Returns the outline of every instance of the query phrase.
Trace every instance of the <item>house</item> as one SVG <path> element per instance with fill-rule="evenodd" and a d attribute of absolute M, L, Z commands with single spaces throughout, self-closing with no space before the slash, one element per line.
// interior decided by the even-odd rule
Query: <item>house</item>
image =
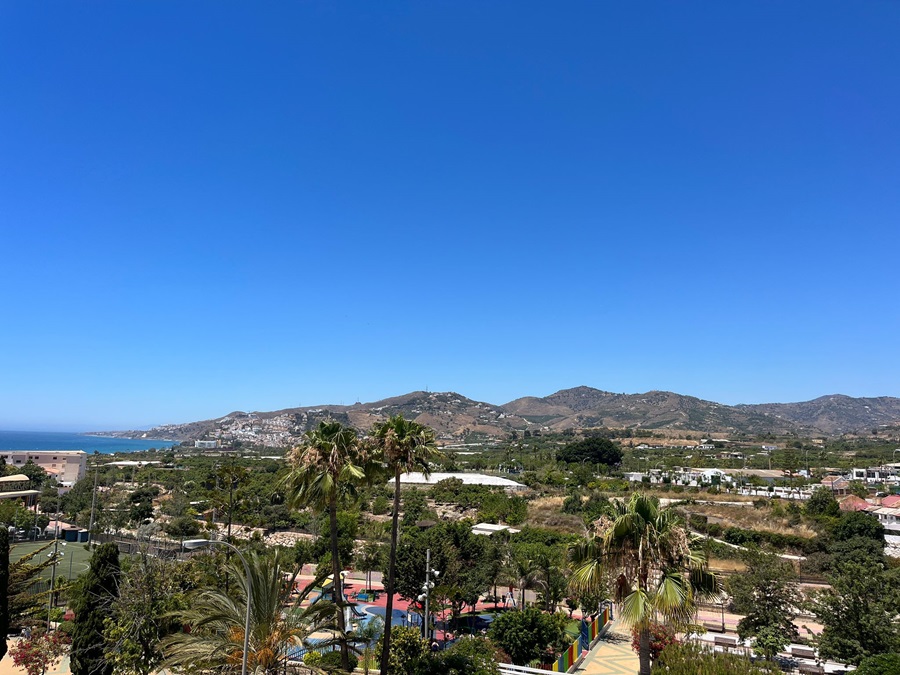
<path fill-rule="evenodd" d="M 822 479 L 820 484 L 825 487 L 831 490 L 834 495 L 844 495 L 848 494 L 849 484 L 849 480 L 841 476 L 827 476 Z"/>
<path fill-rule="evenodd" d="M 838 501 L 840 510 L 845 511 L 865 511 L 876 508 L 874 506 L 865 500 L 855 495 L 850 495 Z"/>
<path fill-rule="evenodd" d="M 881 499 L 881 506 L 891 508 L 900 508 L 900 495 L 890 495 Z"/>
<path fill-rule="evenodd" d="M 885 528 L 885 534 L 896 536 L 900 535 L 900 508 L 890 508 L 883 507 L 873 510 L 873 514 Z"/>

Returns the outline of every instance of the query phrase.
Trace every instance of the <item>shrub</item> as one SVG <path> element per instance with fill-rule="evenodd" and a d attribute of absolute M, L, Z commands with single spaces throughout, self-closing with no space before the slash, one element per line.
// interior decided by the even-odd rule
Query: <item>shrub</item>
<path fill-rule="evenodd" d="M 327 672 L 334 671 L 338 671 L 343 672 L 341 668 L 341 652 L 336 650 L 324 653 L 319 660 L 318 666 Z M 349 663 L 351 672 L 355 669 L 358 663 L 358 658 L 353 654 L 349 654 Z"/>
<path fill-rule="evenodd" d="M 673 629 L 663 624 L 653 623 L 650 627 L 650 654 L 651 660 L 656 661 L 663 650 L 670 645 L 677 643 L 676 635 Z M 640 652 L 640 631 L 636 626 L 632 630 L 632 648 L 636 654 Z"/>
<path fill-rule="evenodd" d="M 694 644 L 683 644 L 675 643 L 665 648 L 653 664 L 652 675 L 774 675 L 781 671 L 771 665 L 752 662 L 749 658 L 733 654 L 709 651 Z"/>

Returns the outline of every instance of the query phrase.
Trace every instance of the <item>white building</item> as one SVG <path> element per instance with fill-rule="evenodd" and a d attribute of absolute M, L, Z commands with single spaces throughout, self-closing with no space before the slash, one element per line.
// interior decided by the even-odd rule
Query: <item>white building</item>
<path fill-rule="evenodd" d="M 63 486 L 70 487 L 85 475 L 86 469 L 87 454 L 83 451 L 59 451 L 53 450 L 37 451 L 14 450 L 0 452 L 0 456 L 4 459 L 8 466 L 20 470 L 29 460 L 44 469 L 47 473 L 56 478 L 57 482 Z"/>

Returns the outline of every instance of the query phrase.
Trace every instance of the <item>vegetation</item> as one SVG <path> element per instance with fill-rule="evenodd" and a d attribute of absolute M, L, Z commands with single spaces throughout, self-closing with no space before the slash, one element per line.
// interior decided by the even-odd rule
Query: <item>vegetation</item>
<path fill-rule="evenodd" d="M 338 504 L 342 497 L 353 493 L 366 476 L 365 469 L 367 457 L 355 430 L 333 421 L 324 421 L 314 430 L 306 434 L 305 442 L 294 450 L 291 457 L 292 469 L 285 480 L 290 502 L 296 505 L 302 504 L 327 513 L 329 520 L 331 566 L 333 578 L 333 601 L 339 608 L 343 608 L 344 600 L 341 572 L 342 568 L 338 545 Z M 349 671 L 349 651 L 346 642 L 341 642 L 342 668 Z M 337 611 L 339 633 L 345 634 L 347 630 L 343 611 Z"/>
<path fill-rule="evenodd" d="M 510 658 L 513 664 L 523 665 L 548 654 L 552 657 L 556 648 L 565 641 L 565 618 L 561 621 L 551 615 L 546 614 L 535 608 L 527 608 L 520 611 L 508 612 L 499 615 L 493 622 L 489 631 L 489 636 Z"/>
<path fill-rule="evenodd" d="M 75 613 L 74 630 L 72 637 L 71 666 L 73 675 L 113 675 L 113 664 L 105 659 L 104 628 L 104 620 L 111 612 L 113 601 L 117 596 L 120 573 L 119 554 L 118 547 L 111 542 L 98 547 L 91 558 L 90 569 L 80 581 L 75 592 L 72 605 Z"/>
<path fill-rule="evenodd" d="M 305 609 L 294 608 L 284 612 L 284 606 L 291 605 L 291 593 L 296 575 L 289 575 L 287 582 L 281 556 L 248 553 L 249 578 L 240 561 L 233 560 L 230 568 L 236 581 L 235 597 L 218 588 L 199 588 L 186 597 L 185 607 L 172 615 L 178 623 L 188 627 L 187 631 L 174 634 L 165 639 L 162 644 L 166 668 L 187 668 L 222 669 L 242 661 L 243 656 L 244 632 L 248 595 L 252 597 L 249 635 L 248 666 L 254 672 L 277 675 L 284 666 L 284 645 L 300 645 L 307 636 L 317 630 L 336 630 L 339 612 L 333 603 L 322 600 Z M 340 631 L 333 640 L 318 641 L 317 647 L 324 648 L 334 643 L 347 644 Z M 313 588 L 309 585 L 301 599 Z"/>
<path fill-rule="evenodd" d="M 728 590 L 731 595 L 733 611 L 744 615 L 737 625 L 738 633 L 741 639 L 757 638 L 756 650 L 770 660 L 787 645 L 800 636 L 793 622 L 803 599 L 797 581 L 797 574 L 792 564 L 773 555 L 751 550 L 745 553 L 746 571 L 742 574 L 731 576 L 728 581 Z"/>
<path fill-rule="evenodd" d="M 658 660 L 653 664 L 652 675 L 775 675 L 782 672 L 778 667 L 751 662 L 748 657 L 727 653 L 710 651 L 693 644 L 681 644 L 675 643 L 663 650 Z"/>
<path fill-rule="evenodd" d="M 714 599 L 720 591 L 717 577 L 708 571 L 706 557 L 699 549 L 691 547 L 690 537 L 674 510 L 660 509 L 658 500 L 636 493 L 626 502 L 617 502 L 614 507 L 614 517 L 601 522 L 591 537 L 570 547 L 570 558 L 573 564 L 573 584 L 576 589 L 602 588 L 607 582 L 606 577 L 611 574 L 613 595 L 620 608 L 619 615 L 626 623 L 639 631 L 640 675 L 650 675 L 651 660 L 650 643 L 650 626 L 659 617 L 677 629 L 690 624 L 697 601 Z"/>
<path fill-rule="evenodd" d="M 393 598 L 395 590 L 395 560 L 399 533 L 400 481 L 401 474 L 419 469 L 428 476 L 430 470 L 429 461 L 437 457 L 433 430 L 397 415 L 376 426 L 373 435 L 383 461 L 389 474 L 394 478 L 393 510 L 386 587 L 387 603 L 385 616 L 391 617 L 393 608 Z M 390 662 L 392 625 L 388 620 L 385 626 L 380 659 L 380 668 L 383 673 L 387 673 Z"/>

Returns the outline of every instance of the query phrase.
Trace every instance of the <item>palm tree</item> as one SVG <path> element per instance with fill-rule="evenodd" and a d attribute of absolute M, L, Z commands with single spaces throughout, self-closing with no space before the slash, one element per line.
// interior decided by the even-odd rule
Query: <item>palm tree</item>
<path fill-rule="evenodd" d="M 253 672 L 275 675 L 283 669 L 288 647 L 302 645 L 307 637 L 317 631 L 328 631 L 333 637 L 324 641 L 316 640 L 316 648 L 338 643 L 342 634 L 335 630 L 339 609 L 332 603 L 323 599 L 306 608 L 295 607 L 285 610 L 290 601 L 296 573 L 287 580 L 280 556 L 247 553 L 249 578 L 240 562 L 231 563 L 233 578 L 237 580 L 235 597 L 218 588 L 197 589 L 188 596 L 187 609 L 173 613 L 179 622 L 189 627 L 189 631 L 164 638 L 161 646 L 166 658 L 163 665 L 172 668 L 194 668 L 223 673 L 240 672 L 243 654 L 244 630 L 248 589 L 251 599 L 251 622 L 248 663 Z M 316 584 L 315 580 L 307 586 L 296 601 L 298 606 Z"/>
<path fill-rule="evenodd" d="M 540 569 L 537 563 L 523 554 L 519 553 L 512 556 L 506 573 L 509 581 L 519 589 L 520 593 L 520 601 L 519 610 L 525 610 L 525 591 L 534 589 L 539 587 L 540 581 Z"/>
<path fill-rule="evenodd" d="M 318 427 L 307 432 L 303 443 L 293 449 L 289 458 L 291 469 L 284 481 L 289 503 L 293 506 L 310 506 L 315 510 L 327 512 L 329 517 L 331 554 L 333 577 L 333 603 L 342 609 L 338 618 L 339 633 L 346 634 L 347 628 L 343 608 L 345 604 L 338 545 L 337 507 L 342 496 L 354 492 L 356 487 L 366 478 L 367 453 L 355 430 L 331 419 L 319 423 Z M 349 671 L 349 653 L 347 643 L 341 643 L 342 668 Z"/>
<path fill-rule="evenodd" d="M 440 454 L 435 447 L 435 438 L 433 429 L 397 415 L 375 426 L 372 434 L 376 445 L 388 470 L 394 474 L 394 493 L 390 549 L 390 557 L 388 563 L 388 582 L 386 588 L 387 600 L 381 662 L 380 667 L 383 673 L 388 672 L 390 649 L 394 589 L 395 563 L 399 524 L 398 519 L 400 507 L 400 474 L 420 469 L 426 476 L 430 473 L 429 461 L 438 458 Z"/>
<path fill-rule="evenodd" d="M 570 546 L 569 557 L 573 566 L 572 585 L 577 590 L 589 591 L 603 586 L 606 574 L 612 575 L 613 594 L 623 620 L 639 632 L 640 675 L 650 675 L 650 625 L 656 620 L 661 619 L 677 628 L 689 625 L 698 600 L 714 599 L 719 593 L 718 579 L 708 568 L 705 554 L 690 547 L 693 540 L 673 510 L 660 509 L 658 499 L 635 492 L 628 502 L 618 502 L 614 504 L 612 517 L 605 517 L 595 523 L 595 533 L 585 540 Z"/>

